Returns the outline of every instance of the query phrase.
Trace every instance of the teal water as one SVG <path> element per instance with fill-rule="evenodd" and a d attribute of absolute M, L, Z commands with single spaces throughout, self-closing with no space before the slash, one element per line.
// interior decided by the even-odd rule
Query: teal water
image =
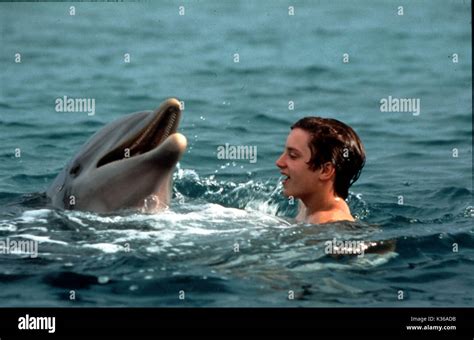
<path fill-rule="evenodd" d="M 185 15 L 180 16 L 177 3 L 77 3 L 75 16 L 69 15 L 69 3 L 0 3 L 0 78 L 0 238 L 39 240 L 39 257 L 0 253 L 0 306 L 472 306 L 474 243 L 472 188 L 472 62 L 470 3 L 466 1 L 294 1 L 295 16 L 288 16 L 288 1 L 193 1 L 185 3 Z M 92 134 L 113 120 L 132 112 L 153 109 L 169 96 L 186 102 L 180 131 L 187 136 L 189 147 L 175 174 L 174 197 L 169 211 L 159 215 L 129 214 L 102 215 L 51 209 L 43 193 L 59 171 Z M 358 182 L 351 189 L 349 205 L 361 223 L 354 225 L 307 226 L 291 222 L 295 209 L 281 195 L 279 172 L 274 163 L 282 150 L 291 124 L 308 114 L 337 118 L 354 127 L 366 146 L 367 163 Z M 323 242 L 333 237 L 396 241 L 396 250 L 387 253 L 337 259 L 325 254 Z M 258 162 L 219 160 L 216 155 L 217 146 L 226 144 L 258 146 Z M 96 114 L 55 112 L 56 97 L 95 98 Z M 421 99 L 421 113 L 380 112 L 380 100 L 389 96 Z M 399 5 L 404 6 L 404 16 L 396 15 Z M 130 53 L 131 63 L 123 63 L 125 54 Z M 21 63 L 15 63 L 15 53 L 21 53 Z M 343 53 L 349 53 L 349 63 L 343 63 Z M 288 110 L 288 101 L 294 101 L 294 110 Z M 70 300 L 71 289 L 76 292 L 76 300 Z M 15 149 L 21 149 L 21 157 L 15 157 Z M 185 300 L 179 299 L 179 291 L 185 292 Z M 287 299 L 292 290 L 296 299 Z"/>

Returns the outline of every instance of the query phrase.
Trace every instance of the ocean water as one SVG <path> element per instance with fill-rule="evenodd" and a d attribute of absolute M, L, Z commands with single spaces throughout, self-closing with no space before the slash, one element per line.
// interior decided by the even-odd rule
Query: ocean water
<path fill-rule="evenodd" d="M 114 3 L 75 3 L 75 15 L 70 15 L 70 3 L 0 3 L 0 137 L 0 240 L 37 240 L 38 256 L 26 253 L 0 253 L 0 306 L 337 306 L 472 306 L 474 297 L 474 211 L 472 199 L 472 60 L 470 1 L 337 1 L 192 1 L 184 3 L 184 15 L 176 2 Z M 111 121 L 131 112 L 153 109 L 170 96 L 186 102 L 180 130 L 188 138 L 188 148 L 174 175 L 173 199 L 167 212 L 155 215 L 127 212 L 107 214 L 57 210 L 48 205 L 44 192 L 63 166 L 92 134 Z M 280 174 L 274 163 L 282 151 L 291 123 L 310 114 L 343 120 L 358 132 L 367 150 L 367 162 L 359 180 L 350 190 L 349 205 L 358 222 L 315 226 L 294 223 L 295 208 L 281 195 Z M 325 242 L 334 238 L 395 243 L 395 249 L 381 254 L 335 257 L 325 254 Z M 224 144 L 257 146 L 257 161 L 217 159 L 217 147 Z M 95 98 L 95 116 L 82 112 L 55 112 L 55 98 Z M 420 98 L 420 112 L 380 112 L 381 98 Z M 289 15 L 289 6 L 294 6 L 294 15 Z M 131 63 L 123 62 L 128 52 Z M 346 52 L 350 62 L 342 62 Z"/>

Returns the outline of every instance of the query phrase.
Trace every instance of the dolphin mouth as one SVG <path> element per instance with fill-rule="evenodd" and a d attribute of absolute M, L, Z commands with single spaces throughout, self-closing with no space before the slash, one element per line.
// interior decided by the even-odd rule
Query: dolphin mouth
<path fill-rule="evenodd" d="M 153 113 L 154 117 L 151 122 L 135 135 L 118 146 L 101 158 L 97 164 L 97 168 L 113 162 L 134 157 L 148 152 L 154 150 L 158 147 L 170 136 L 176 132 L 178 127 L 181 116 L 180 103 L 175 99 L 169 99 L 156 110 Z"/>

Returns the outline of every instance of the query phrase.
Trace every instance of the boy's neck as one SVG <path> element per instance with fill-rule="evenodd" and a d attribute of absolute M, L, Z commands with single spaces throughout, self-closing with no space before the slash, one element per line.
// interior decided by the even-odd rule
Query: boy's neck
<path fill-rule="evenodd" d="M 345 200 L 335 195 L 333 191 L 328 191 L 325 193 L 319 194 L 315 193 L 310 197 L 306 197 L 300 198 L 305 206 L 306 210 L 304 214 L 304 220 L 310 223 L 324 223 L 333 222 L 339 220 L 344 220 L 355 221 Z"/>

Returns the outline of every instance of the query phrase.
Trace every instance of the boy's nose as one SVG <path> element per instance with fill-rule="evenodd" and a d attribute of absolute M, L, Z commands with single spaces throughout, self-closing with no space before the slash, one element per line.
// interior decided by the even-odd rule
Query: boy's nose
<path fill-rule="evenodd" d="M 283 160 L 283 155 L 281 155 L 276 161 L 275 163 L 277 167 L 282 168 L 285 166 Z"/>

